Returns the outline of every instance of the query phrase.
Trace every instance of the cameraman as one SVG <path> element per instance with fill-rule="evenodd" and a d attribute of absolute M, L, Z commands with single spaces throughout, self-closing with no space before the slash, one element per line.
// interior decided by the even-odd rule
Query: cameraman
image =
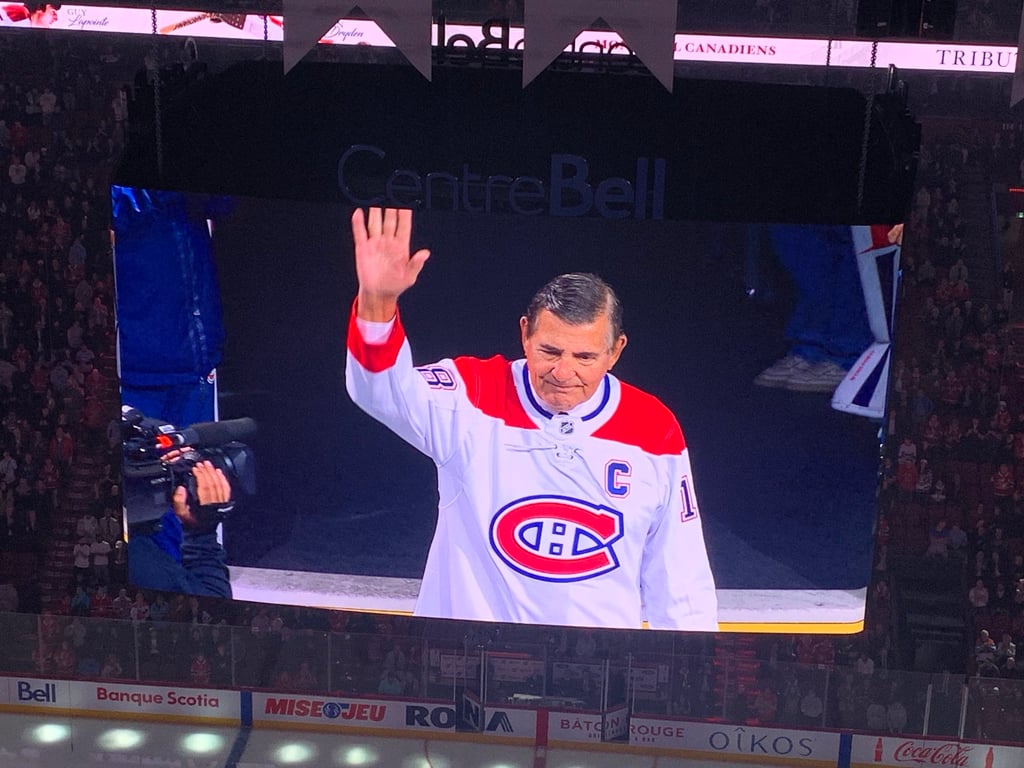
<path fill-rule="evenodd" d="M 191 473 L 195 485 L 194 500 L 190 500 L 186 485 L 179 485 L 173 492 L 171 508 L 156 523 L 131 529 L 128 544 L 129 582 L 137 586 L 164 591 L 230 598 L 232 594 L 225 560 L 227 556 L 216 535 L 217 524 L 233 507 L 231 486 L 223 471 L 208 461 L 201 461 L 194 466 Z M 185 449 L 174 451 L 163 458 L 165 462 L 176 461 Z"/>

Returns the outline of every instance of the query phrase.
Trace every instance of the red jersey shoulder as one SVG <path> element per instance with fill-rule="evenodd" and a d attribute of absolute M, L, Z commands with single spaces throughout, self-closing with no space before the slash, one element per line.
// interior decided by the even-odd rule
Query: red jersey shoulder
<path fill-rule="evenodd" d="M 636 446 L 646 453 L 657 455 L 675 455 L 681 453 L 686 447 L 684 435 L 675 416 L 658 398 L 638 388 L 620 381 L 620 401 L 615 412 L 608 421 L 594 432 L 595 437 Z"/>
<path fill-rule="evenodd" d="M 507 426 L 536 430 L 536 426 L 523 408 L 515 387 L 511 362 L 499 354 L 490 358 L 460 357 L 453 360 L 465 387 L 468 400 L 485 415 L 502 420 Z"/>

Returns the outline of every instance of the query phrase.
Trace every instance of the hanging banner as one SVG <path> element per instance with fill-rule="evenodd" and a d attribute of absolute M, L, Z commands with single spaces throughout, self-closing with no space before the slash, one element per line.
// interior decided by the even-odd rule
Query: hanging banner
<path fill-rule="evenodd" d="M 286 73 L 306 54 L 337 20 L 356 6 L 376 21 L 389 38 L 393 46 L 398 48 L 424 78 L 431 80 L 430 24 L 431 20 L 431 0 L 362 0 L 358 3 L 323 0 L 284 0 L 284 13 L 287 23 L 284 45 L 284 65 Z"/>
<path fill-rule="evenodd" d="M 668 91 L 673 88 L 672 55 L 672 39 L 676 26 L 677 0 L 634 0 L 626 4 L 618 0 L 535 0 L 525 4 L 524 19 L 525 33 L 529 44 L 525 47 L 523 71 L 523 86 L 528 85 L 543 71 L 576 36 L 597 18 L 601 18 L 621 35 L 625 43 L 648 68 Z"/>

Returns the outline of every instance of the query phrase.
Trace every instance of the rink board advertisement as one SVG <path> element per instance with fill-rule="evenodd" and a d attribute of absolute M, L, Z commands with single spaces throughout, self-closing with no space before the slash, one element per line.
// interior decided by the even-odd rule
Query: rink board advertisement
<path fill-rule="evenodd" d="M 1024 764 L 1024 748 L 961 742 L 948 739 L 931 739 L 924 737 L 884 737 L 855 734 L 853 740 L 850 765 L 854 768 L 865 768 L 877 766 L 896 768 L 903 766 L 945 766 L 959 768 L 1016 768 Z"/>
<path fill-rule="evenodd" d="M 715 755 L 722 759 L 733 759 L 769 764 L 808 763 L 833 766 L 839 753 L 840 734 L 823 731 L 810 731 L 715 723 L 705 723 L 639 716 L 630 719 L 629 744 L 655 749 L 682 751 L 697 757 Z"/>
<path fill-rule="evenodd" d="M 551 711 L 547 712 L 547 727 L 548 739 L 552 742 L 600 742 L 620 738 L 628 732 L 630 720 L 628 709 L 616 707 L 604 713 L 598 711 L 580 712 L 567 712 Z"/>
<path fill-rule="evenodd" d="M 239 691 L 215 690 L 170 686 L 133 685 L 114 682 L 63 681 L 39 678 L 7 678 L 2 680 L 7 694 L 2 704 L 11 711 L 54 711 L 120 717 L 146 716 L 169 720 L 177 719 L 225 724 L 238 724 L 241 716 Z"/>
<path fill-rule="evenodd" d="M 254 692 L 252 696 L 253 704 L 253 723 L 258 726 L 277 727 L 288 725 L 300 728 L 350 730 L 401 730 L 434 734 L 448 732 L 454 733 L 459 722 L 459 714 L 454 705 L 434 702 L 413 702 L 390 699 L 358 699 Z M 480 729 L 483 734 L 532 740 L 536 734 L 537 711 L 528 709 L 485 707 L 478 715 L 482 721 Z"/>

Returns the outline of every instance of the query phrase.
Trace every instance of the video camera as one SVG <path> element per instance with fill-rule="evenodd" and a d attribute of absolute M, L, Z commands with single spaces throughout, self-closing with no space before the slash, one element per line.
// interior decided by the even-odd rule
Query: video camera
<path fill-rule="evenodd" d="M 189 508 L 198 519 L 200 529 L 210 530 L 222 521 L 231 505 L 212 509 L 199 505 L 192 470 L 198 463 L 205 461 L 222 470 L 232 487 L 232 496 L 239 491 L 249 495 L 255 493 L 254 455 L 251 448 L 243 442 L 256 434 L 256 422 L 251 418 L 199 423 L 181 429 L 164 421 L 148 418 L 136 409 L 123 405 L 121 420 L 123 452 L 122 480 L 126 521 L 130 531 L 154 526 L 171 507 L 173 493 L 178 486 L 186 487 Z M 176 449 L 180 452 L 170 461 L 164 459 Z"/>

